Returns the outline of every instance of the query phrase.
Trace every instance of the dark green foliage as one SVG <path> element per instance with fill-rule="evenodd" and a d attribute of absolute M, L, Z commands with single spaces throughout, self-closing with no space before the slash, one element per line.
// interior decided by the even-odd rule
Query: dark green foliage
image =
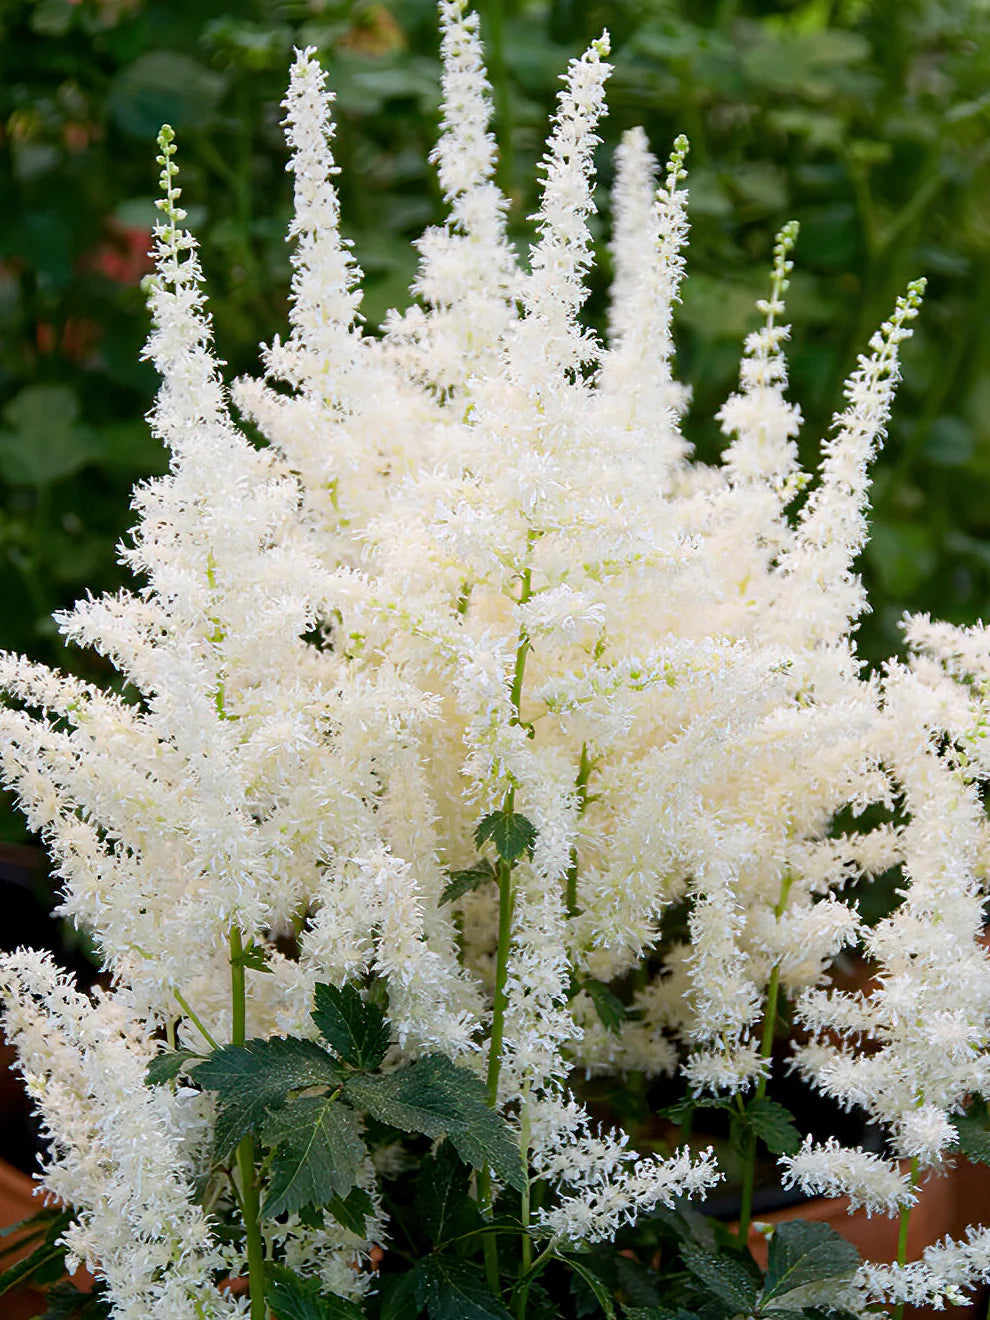
<path fill-rule="evenodd" d="M 262 946 L 256 944 L 252 941 L 245 946 L 240 953 L 230 959 L 232 965 L 239 965 L 254 971 L 264 973 L 271 973 L 268 951 Z"/>
<path fill-rule="evenodd" d="M 325 1208 L 342 1226 L 359 1236 L 365 1236 L 367 1219 L 372 1215 L 374 1207 L 370 1197 L 367 1192 L 358 1187 L 353 1187 L 345 1197 L 331 1196 L 325 1203 Z"/>
<path fill-rule="evenodd" d="M 781 1301 L 788 1309 L 800 1309 L 803 1297 L 809 1296 L 818 1284 L 848 1282 L 860 1264 L 859 1252 L 827 1224 L 795 1220 L 779 1225 L 770 1240 L 768 1251 L 768 1266 L 759 1306 L 766 1309 L 772 1301 L 774 1313 L 780 1309 Z"/>
<path fill-rule="evenodd" d="M 976 1097 L 970 1105 L 965 1115 L 954 1118 L 952 1121 L 957 1133 L 959 1150 L 972 1162 L 990 1164 L 990 1114 L 985 1101 L 980 1097 Z"/>
<path fill-rule="evenodd" d="M 203 1056 L 193 1051 L 183 1049 L 162 1051 L 148 1065 L 145 1076 L 145 1081 L 148 1086 L 162 1085 L 173 1080 L 186 1071 L 190 1060 L 197 1059 L 202 1060 Z"/>
<path fill-rule="evenodd" d="M 486 841 L 491 840 L 500 858 L 511 865 L 525 855 L 532 856 L 537 831 L 528 819 L 519 813 L 502 811 L 495 811 L 484 817 L 475 830 L 475 845 L 480 848 Z"/>
<path fill-rule="evenodd" d="M 777 1102 L 764 1097 L 755 1097 L 747 1102 L 742 1115 L 734 1115 L 734 1121 L 742 1131 L 747 1129 L 755 1133 L 773 1154 L 795 1154 L 801 1146 L 801 1135 L 794 1123 L 792 1115 L 784 1106 Z"/>
<path fill-rule="evenodd" d="M 49 1289 L 46 1295 L 46 1309 L 38 1320 L 109 1320 L 111 1313 L 110 1305 L 101 1284 L 97 1284 L 92 1292 L 82 1292 L 69 1281 L 64 1281 Z"/>
<path fill-rule="evenodd" d="M 442 1255 L 430 1255 L 416 1267 L 416 1299 L 421 1308 L 426 1310 L 430 1320 L 510 1320 L 510 1314 L 503 1302 L 494 1296 L 487 1284 L 480 1267 Z"/>
<path fill-rule="evenodd" d="M 604 982 L 590 977 L 581 981 L 581 987 L 589 994 L 599 1019 L 609 1032 L 618 1033 L 626 1019 L 626 1007 L 620 999 L 612 993 Z"/>
<path fill-rule="evenodd" d="M 433 1155 L 424 1161 L 417 1183 L 414 1205 L 420 1223 L 433 1242 L 440 1243 L 479 1228 L 482 1222 L 477 1204 L 469 1195 L 470 1167 L 460 1161 L 451 1141 L 443 1140 Z"/>
<path fill-rule="evenodd" d="M 466 869 L 449 872 L 450 878 L 441 895 L 440 904 L 443 905 L 454 901 L 466 894 L 496 879 L 495 867 L 486 859 L 482 859 Z"/>
<path fill-rule="evenodd" d="M 488 1106 L 485 1087 L 476 1075 L 450 1062 L 445 1056 L 430 1054 L 405 1067 L 385 1074 L 356 1074 L 345 1080 L 344 1095 L 358 1108 L 382 1122 L 408 1132 L 419 1132 L 431 1138 L 448 1136 L 464 1161 L 478 1168 L 489 1167 L 512 1187 L 521 1188 L 523 1175 L 518 1150 L 509 1136 L 503 1118 Z"/>
<path fill-rule="evenodd" d="M 262 1208 L 263 1216 L 270 1218 L 309 1204 L 321 1205 L 335 1199 L 346 1198 L 355 1186 L 365 1153 L 357 1115 L 340 1102 L 335 1093 L 318 1097 L 304 1096 L 288 1102 L 270 1115 L 262 1130 L 262 1138 L 273 1150 L 268 1196 Z"/>
<path fill-rule="evenodd" d="M 376 1005 L 364 1001 L 358 991 L 349 984 L 341 988 L 324 984 L 317 987 L 315 999 L 316 1006 L 311 1016 L 324 1038 L 343 1061 L 355 1068 L 374 1069 L 380 1065 L 389 1047 L 389 1030 L 383 1014 Z"/>
<path fill-rule="evenodd" d="M 228 1157 L 242 1137 L 265 1126 L 272 1112 L 284 1104 L 288 1093 L 316 1086 L 333 1087 L 343 1080 L 340 1067 L 326 1050 L 307 1040 L 277 1037 L 249 1041 L 243 1046 L 227 1046 L 215 1052 L 211 1058 L 191 1071 L 196 1082 L 205 1089 L 217 1091 L 220 1105 L 215 1132 L 216 1156 L 222 1160 Z"/>
<path fill-rule="evenodd" d="M 360 1307 L 348 1299 L 322 1291 L 319 1279 L 304 1279 L 285 1267 L 275 1266 L 270 1268 L 266 1300 L 275 1320 L 363 1320 L 364 1313 Z"/>

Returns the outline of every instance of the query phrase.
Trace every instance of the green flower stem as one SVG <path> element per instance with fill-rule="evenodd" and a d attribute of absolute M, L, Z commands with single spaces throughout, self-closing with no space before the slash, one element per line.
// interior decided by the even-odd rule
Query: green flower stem
<path fill-rule="evenodd" d="M 190 1020 L 213 1050 L 220 1049 L 219 1045 L 203 1024 L 198 1016 L 185 999 L 179 990 L 174 989 L 173 993 L 176 1000 L 183 1012 Z"/>
<path fill-rule="evenodd" d="M 908 1235 L 912 1204 L 903 1205 L 900 1212 L 897 1255 L 897 1265 L 904 1266 L 907 1262 Z M 915 1188 L 917 1184 L 919 1175 L 919 1160 L 917 1156 L 911 1159 L 909 1176 L 911 1189 Z M 893 1313 L 893 1320 L 903 1320 L 905 1305 L 902 1301 L 895 1306 Z"/>
<path fill-rule="evenodd" d="M 593 765 L 586 743 L 582 747 L 578 772 L 575 785 L 578 808 L 578 818 L 582 815 L 587 805 L 588 799 L 587 787 Z M 570 864 L 567 871 L 565 899 L 567 916 L 572 918 L 578 915 L 577 902 L 578 859 L 576 845 L 571 848 Z"/>
<path fill-rule="evenodd" d="M 525 1320 L 529 1286 L 522 1283 L 532 1266 L 532 1240 L 529 1234 L 531 1207 L 531 1182 L 527 1174 L 521 1196 L 521 1220 L 523 1231 L 521 1243 L 521 1256 L 518 1274 L 519 1285 L 516 1300 L 516 1320 Z M 527 1084 L 524 1090 L 520 1119 L 520 1147 L 525 1156 L 528 1151 L 531 1135 L 531 1124 L 529 1106 L 529 1089 Z"/>
<path fill-rule="evenodd" d="M 738 1232 L 740 1241 L 747 1244 L 752 1216 L 752 1209 L 755 1181 L 757 1141 L 756 1135 L 750 1127 L 746 1132 L 745 1143 L 742 1154 L 742 1182 Z M 768 984 L 761 1039 L 760 1060 L 770 1060 L 778 1013 L 780 971 L 778 962 L 773 966 Z M 778 922 L 785 911 L 793 878 L 788 872 L 782 878 L 778 901 L 773 910 L 775 918 Z M 759 1078 L 756 1089 L 755 1098 L 759 1100 L 765 1098 L 767 1087 L 767 1077 L 765 1071 Z"/>
<path fill-rule="evenodd" d="M 260 1191 L 256 1175 L 256 1159 L 254 1138 L 250 1134 L 239 1143 L 236 1155 L 240 1183 L 241 1201 L 247 1244 L 251 1320 L 266 1320 L 264 1261 L 264 1249 L 260 1228 Z M 241 931 L 235 926 L 231 929 L 229 938 L 232 1002 L 232 1044 L 243 1045 L 246 1038 L 246 992 Z"/>
<path fill-rule="evenodd" d="M 514 902 L 513 864 L 500 857 L 495 870 L 499 893 L 499 917 L 493 1009 L 486 1078 L 488 1103 L 493 1109 L 497 1107 L 504 1038 L 505 1013 L 508 1005 L 506 991 Z M 530 648 L 530 641 L 525 631 L 520 629 L 510 692 L 514 723 L 519 723 L 526 661 Z M 497 1243 L 491 1234 L 482 1239 L 487 1283 L 495 1295 L 499 1296 L 499 1277 Z M 486 1218 L 491 1218 L 493 1207 L 491 1171 L 488 1167 L 478 1170 L 479 1205 Z M 524 603 L 530 598 L 532 585 L 531 569 L 527 566 L 520 574 L 519 603 Z M 515 805 L 515 789 L 510 786 L 503 802 L 503 813 L 512 815 Z M 521 1151 L 524 1160 L 528 1154 L 528 1147 Z M 531 547 L 534 538 L 530 533 L 529 543 Z"/>

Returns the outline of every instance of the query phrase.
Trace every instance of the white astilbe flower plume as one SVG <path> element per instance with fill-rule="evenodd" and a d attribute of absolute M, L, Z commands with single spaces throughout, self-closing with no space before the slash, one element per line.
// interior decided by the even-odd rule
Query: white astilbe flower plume
<path fill-rule="evenodd" d="M 143 1075 L 154 1050 L 153 1042 L 138 1035 L 131 1004 L 111 996 L 93 1003 L 74 989 L 46 955 L 23 950 L 0 959 L 0 987 L 5 1003 L 3 1026 L 7 1039 L 18 1050 L 20 1068 L 52 1144 L 40 1178 L 43 1188 L 75 1211 L 62 1240 L 72 1260 L 84 1263 L 108 1284 L 114 1320 L 134 1320 L 151 1315 L 184 1320 L 222 1320 L 242 1313 L 235 1299 L 212 1288 L 210 1274 L 225 1265 L 205 1214 L 196 1203 L 193 1184 L 204 1165 L 210 1130 L 200 1115 L 197 1092 L 144 1087 Z M 198 1134 L 197 1150 L 188 1150 L 190 1130 Z"/>
<path fill-rule="evenodd" d="M 669 463 L 682 459 L 688 450 L 677 425 L 689 402 L 689 390 L 672 378 L 671 363 L 674 351 L 672 324 L 685 264 L 682 249 L 688 233 L 687 191 L 677 186 L 686 176 L 684 164 L 689 145 L 685 137 L 676 139 L 662 188 L 656 189 L 656 163 L 642 129 L 631 129 L 624 135 L 615 157 L 616 178 L 612 196 L 614 271 L 609 319 L 609 352 L 602 365 L 601 400 L 615 420 L 625 414 L 628 426 L 643 430 L 643 442 L 657 447 Z"/>
<path fill-rule="evenodd" d="M 691 1093 L 739 1105 L 771 1084 L 775 1015 L 788 999 L 804 1034 L 790 1061 L 824 1094 L 867 1110 L 911 1172 L 864 1152 L 810 1140 L 783 1163 L 787 1182 L 882 1212 L 908 1207 L 920 1176 L 952 1155 L 956 1116 L 990 1087 L 990 965 L 980 939 L 990 840 L 979 794 L 990 773 L 990 651 L 984 631 L 910 620 L 911 663 L 865 673 L 852 634 L 865 602 L 853 564 L 865 541 L 869 465 L 888 421 L 902 344 L 921 297 L 914 283 L 859 360 L 807 502 L 796 512 L 798 407 L 786 399 L 784 297 L 796 227 L 782 229 L 734 392 L 718 415 L 729 442 L 720 467 L 692 462 L 678 424 L 688 392 L 674 380 L 672 327 L 687 227 L 681 138 L 658 190 L 646 136 L 634 129 L 618 151 L 608 343 L 581 320 L 594 251 L 594 154 L 605 103 L 607 36 L 569 65 L 549 133 L 529 267 L 515 260 L 498 186 L 478 22 L 457 0 L 441 0 L 444 111 L 434 160 L 448 216 L 421 239 L 413 309 L 389 315 L 381 338 L 359 322 L 359 270 L 341 233 L 330 94 L 312 50 L 297 51 L 284 110 L 296 206 L 288 335 L 263 351 L 261 377 L 236 381 L 233 397 L 264 438 L 255 446 L 234 424 L 212 345 L 195 242 L 182 228 L 170 131 L 161 136 L 165 221 L 157 230 L 149 356 L 163 377 L 151 424 L 172 453 L 169 475 L 137 489 L 134 540 L 123 554 L 139 585 L 116 596 L 85 599 L 59 620 L 66 639 L 106 656 L 126 686 L 126 699 L 15 656 L 0 656 L 0 769 L 52 854 L 65 914 L 89 931 L 114 989 L 91 1003 L 32 954 L 3 961 L 6 1020 L 54 1143 L 44 1184 L 74 1207 L 67 1243 L 105 1277 L 114 1319 L 226 1317 L 242 1306 L 203 1282 L 242 1263 L 194 1201 L 194 1181 L 209 1172 L 214 1103 L 201 1089 L 145 1086 L 144 1069 L 160 1035 L 179 1047 L 271 1050 L 286 1035 L 316 1058 L 315 990 L 388 1006 L 382 1068 L 364 1094 L 396 1097 L 406 1067 L 451 1075 L 526 1163 L 542 1199 L 518 1202 L 526 1232 L 572 1246 L 606 1240 L 639 1216 L 710 1188 L 720 1175 L 711 1150 L 640 1158 L 629 1135 L 592 1122 L 580 1075 L 677 1073 Z M 315 1220 L 301 1202 L 265 1227 L 268 1254 L 341 1295 L 367 1292 L 371 1237 Z M 944 1297 L 987 1273 L 985 1233 L 899 1269 L 865 1268 L 857 1283 L 866 1301 Z M 399 1168 L 395 1147 L 368 1152 L 349 1071 L 332 1101 L 352 1125 L 353 1186 L 367 1195 L 366 1234 L 388 1235 L 388 1192 L 373 1171 Z M 899 867 L 898 906 L 870 929 L 859 916 L 854 884 Z M 863 992 L 834 989 L 829 964 L 860 942 L 877 973 Z M 276 1161 L 263 1124 L 250 1173 L 270 1186 Z M 476 1168 L 480 1209 L 492 1209 L 491 1170 Z M 454 1134 L 433 1112 L 422 1132 Z"/>

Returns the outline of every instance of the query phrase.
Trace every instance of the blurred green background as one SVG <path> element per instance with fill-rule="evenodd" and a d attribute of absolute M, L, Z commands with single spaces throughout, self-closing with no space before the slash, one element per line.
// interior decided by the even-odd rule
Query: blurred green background
<path fill-rule="evenodd" d="M 793 394 L 805 409 L 804 460 L 811 463 L 848 369 L 909 278 L 926 273 L 930 289 L 907 360 L 890 440 L 877 468 L 871 546 L 863 561 L 875 610 L 861 627 L 861 650 L 873 661 L 899 647 L 896 621 L 903 609 L 929 609 L 959 622 L 980 617 L 990 584 L 990 168 L 990 6 L 977 0 L 711 0 L 487 0 L 483 12 L 496 86 L 514 236 L 525 245 L 546 122 L 566 60 L 608 25 L 615 67 L 600 163 L 603 184 L 611 182 L 613 148 L 623 128 L 642 122 L 661 158 L 679 130 L 692 139 L 689 275 L 679 320 L 680 374 L 695 387 L 687 431 L 707 459 L 718 449 L 712 414 L 735 383 L 741 339 L 756 323 L 774 232 L 791 216 L 802 223 L 791 295 Z M 433 0 L 75 0 L 0 0 L 0 638 L 1 645 L 86 672 L 96 661 L 63 651 L 49 616 L 84 591 L 118 586 L 114 547 L 129 525 L 128 492 L 135 480 L 162 470 L 165 458 L 142 422 L 157 383 L 139 355 L 148 324 L 140 290 L 157 176 L 154 137 L 162 120 L 176 126 L 189 222 L 201 239 L 219 352 L 232 374 L 252 369 L 258 342 L 285 325 L 289 197 L 278 109 L 294 45 L 316 45 L 330 71 L 340 125 L 336 142 L 344 223 L 367 275 L 365 314 L 374 325 L 389 305 L 402 305 L 415 262 L 410 240 L 441 215 L 437 188 L 427 161 L 438 116 L 437 36 Z M 603 247 L 587 315 L 601 323 L 609 265 Z M 603 193 L 600 237 L 608 237 L 607 199 Z"/>

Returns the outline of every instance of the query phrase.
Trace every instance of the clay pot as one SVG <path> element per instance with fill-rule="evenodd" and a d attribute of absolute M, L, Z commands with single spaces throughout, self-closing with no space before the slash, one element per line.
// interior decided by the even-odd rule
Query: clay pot
<path fill-rule="evenodd" d="M 919 1258 L 926 1247 L 949 1235 L 961 1237 L 971 1222 L 990 1223 L 990 1167 L 960 1161 L 943 1175 L 931 1177 L 919 1190 L 919 1198 L 910 1216 L 907 1249 L 908 1260 Z M 758 1222 L 776 1224 L 799 1218 L 828 1224 L 857 1248 L 864 1259 L 885 1264 L 897 1260 L 898 1219 L 875 1215 L 869 1219 L 863 1211 L 848 1212 L 848 1198 L 817 1198 L 802 1204 L 757 1216 Z M 968 1320 L 985 1314 L 985 1302 L 977 1294 L 973 1305 L 936 1310 L 929 1308 L 905 1308 L 905 1316 L 914 1320 Z M 762 1269 L 766 1267 L 767 1245 L 764 1236 L 755 1227 L 750 1229 L 749 1248 Z M 902 1163 L 902 1172 L 908 1174 L 909 1162 Z"/>

